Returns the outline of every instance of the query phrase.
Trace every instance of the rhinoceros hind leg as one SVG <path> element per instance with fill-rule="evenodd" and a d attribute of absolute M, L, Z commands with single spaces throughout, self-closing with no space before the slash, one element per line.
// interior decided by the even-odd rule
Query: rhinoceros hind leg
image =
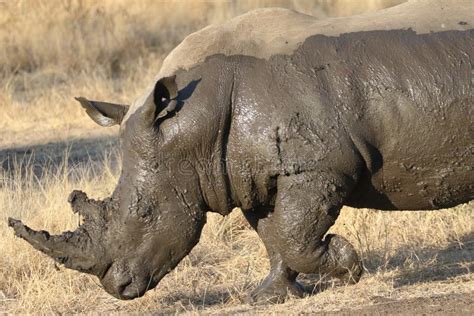
<path fill-rule="evenodd" d="M 352 245 L 344 238 L 340 236 L 332 234 L 328 234 L 325 238 L 323 242 L 326 251 L 323 253 L 321 263 L 318 272 L 321 275 L 327 275 L 338 278 L 342 281 L 349 284 L 355 284 L 360 280 L 363 270 L 361 262 L 357 253 Z"/>

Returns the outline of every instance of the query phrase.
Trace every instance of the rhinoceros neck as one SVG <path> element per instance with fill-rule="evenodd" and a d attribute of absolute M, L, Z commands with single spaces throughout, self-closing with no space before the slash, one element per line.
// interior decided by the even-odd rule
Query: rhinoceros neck
<path fill-rule="evenodd" d="M 171 163 L 169 170 L 171 174 L 170 177 L 175 178 L 178 186 L 187 186 L 199 189 L 206 210 L 226 214 L 230 212 L 232 208 L 226 167 L 225 163 L 227 139 L 232 117 L 233 67 L 223 58 L 216 57 L 199 66 L 187 71 L 181 70 L 176 73 L 176 80 L 179 91 L 178 97 L 179 105 L 175 114 L 164 119 L 159 126 L 161 139 L 158 143 L 159 151 L 167 161 Z M 194 89 L 188 89 L 191 84 Z M 186 190 L 191 193 L 191 189 Z"/>

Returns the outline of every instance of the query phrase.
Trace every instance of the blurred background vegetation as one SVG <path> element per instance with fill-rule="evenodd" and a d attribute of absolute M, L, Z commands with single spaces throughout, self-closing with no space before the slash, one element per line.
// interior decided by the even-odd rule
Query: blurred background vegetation
<path fill-rule="evenodd" d="M 0 77 L 3 82 L 13 86 L 14 90 L 19 91 L 34 88 L 41 88 L 60 83 L 84 73 L 98 73 L 107 78 L 117 78 L 132 76 L 141 77 L 144 68 L 155 66 L 154 71 L 158 72 L 157 66 L 163 57 L 187 35 L 211 23 L 218 23 L 253 9 L 261 7 L 283 7 L 292 9 L 321 18 L 332 16 L 343 16 L 373 11 L 404 2 L 403 0 L 230 0 L 226 1 L 172 0 L 164 1 L 142 0 L 138 1 L 128 0 L 54 0 L 22 1 L 0 1 Z M 17 74 L 20 78 L 12 79 Z M 25 87 L 26 82 L 32 84 Z"/>
<path fill-rule="evenodd" d="M 9 133 L 10 137 L 4 137 L 4 144 L 16 140 L 21 143 L 62 136 L 49 133 L 53 130 L 68 130 L 70 135 L 81 134 L 80 128 L 94 131 L 95 125 L 87 120 L 73 100 L 73 96 L 83 95 L 89 98 L 131 103 L 158 72 L 163 58 L 187 35 L 211 23 L 218 23 L 256 8 L 277 6 L 293 9 L 319 18 L 349 15 L 374 11 L 404 2 L 404 0 L 210 0 L 169 0 L 165 1 L 149 0 L 27 0 L 0 1 L 0 132 Z M 26 140 L 24 133 L 27 129 L 30 133 Z"/>

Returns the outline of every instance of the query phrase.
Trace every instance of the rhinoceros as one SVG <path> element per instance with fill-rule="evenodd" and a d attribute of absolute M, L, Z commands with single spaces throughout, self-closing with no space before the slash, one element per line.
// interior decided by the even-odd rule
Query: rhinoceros
<path fill-rule="evenodd" d="M 296 280 L 298 273 L 325 273 L 353 284 L 361 278 L 362 268 L 356 249 L 344 238 L 327 232 L 337 219 L 342 206 L 388 210 L 432 210 L 450 207 L 472 200 L 474 195 L 474 27 L 474 5 L 472 0 L 414 1 L 371 14 L 321 20 L 289 10 L 276 8 L 255 10 L 219 25 L 212 25 L 190 35 L 166 57 L 156 80 L 131 106 L 77 98 L 88 115 L 101 126 L 120 124 L 120 140 L 123 162 L 119 182 L 110 198 L 95 201 L 79 190 L 72 192 L 69 198 L 73 211 L 82 215 L 85 221 L 74 231 L 55 235 L 31 229 L 18 220 L 9 219 L 9 224 L 18 236 L 68 268 L 96 275 L 107 292 L 119 299 L 133 299 L 156 287 L 160 280 L 180 262 L 198 242 L 209 211 L 227 215 L 235 208 L 240 208 L 265 245 L 271 264 L 269 275 L 249 296 L 252 301 L 282 301 L 289 293 L 300 297 L 304 292 Z"/>

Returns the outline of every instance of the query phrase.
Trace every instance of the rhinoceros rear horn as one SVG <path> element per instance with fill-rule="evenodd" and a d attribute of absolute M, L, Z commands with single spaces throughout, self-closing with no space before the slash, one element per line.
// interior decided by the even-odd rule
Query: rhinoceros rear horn
<path fill-rule="evenodd" d="M 128 105 L 116 104 L 104 102 L 94 101 L 90 101 L 83 97 L 76 97 L 75 99 L 80 102 L 81 106 L 85 109 L 87 114 L 98 124 L 102 126 L 107 127 L 115 125 L 120 124 L 128 111 L 129 107 Z"/>

